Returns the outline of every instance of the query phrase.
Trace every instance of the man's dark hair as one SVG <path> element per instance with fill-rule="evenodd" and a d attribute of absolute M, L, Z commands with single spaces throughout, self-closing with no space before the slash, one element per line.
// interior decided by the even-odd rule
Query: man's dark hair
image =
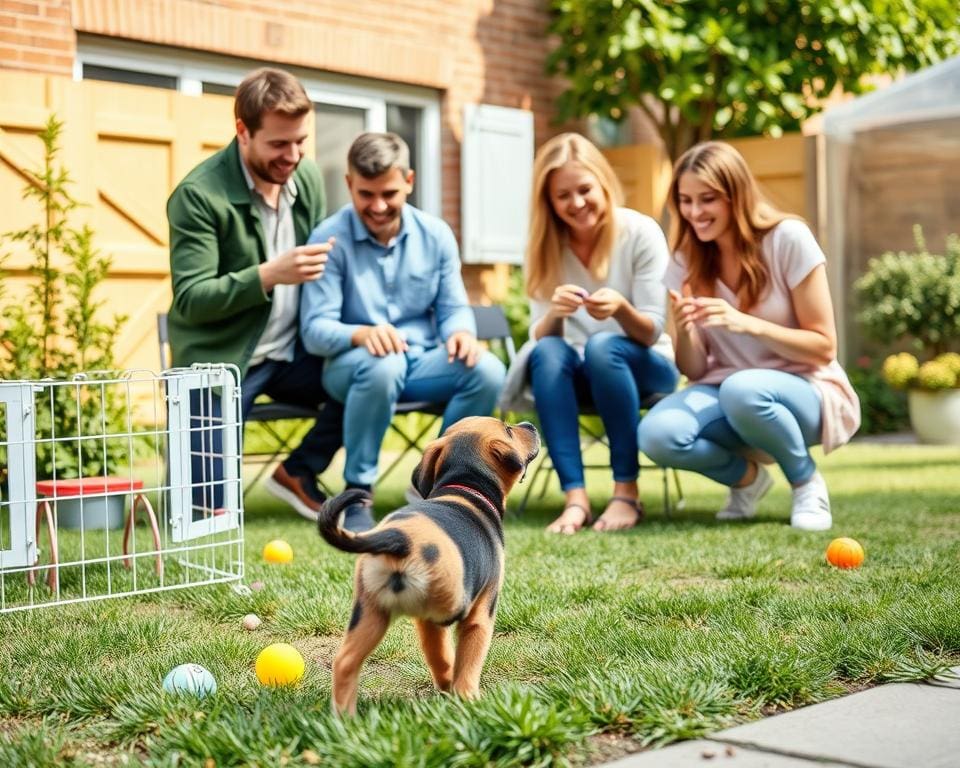
<path fill-rule="evenodd" d="M 271 68 L 260 68 L 248 74 L 237 88 L 234 107 L 235 117 L 242 121 L 252 136 L 261 126 L 263 115 L 269 112 L 277 112 L 287 117 L 298 118 L 308 113 L 312 108 L 312 104 L 300 82 L 291 74 L 283 70 Z"/>
<path fill-rule="evenodd" d="M 360 135 L 352 144 L 348 153 L 348 170 L 357 172 L 366 179 L 374 179 L 395 168 L 399 169 L 405 177 L 410 170 L 410 153 L 406 142 L 396 133 L 388 132 L 382 133 L 368 132 Z"/>

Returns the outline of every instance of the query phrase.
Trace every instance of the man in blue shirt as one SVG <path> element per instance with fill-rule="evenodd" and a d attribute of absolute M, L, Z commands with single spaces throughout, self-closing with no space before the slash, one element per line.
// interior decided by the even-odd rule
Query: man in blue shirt
<path fill-rule="evenodd" d="M 464 417 L 491 413 L 506 373 L 501 361 L 478 345 L 475 322 L 460 273 L 458 246 L 448 224 L 405 203 L 414 182 L 406 143 L 394 133 L 365 133 L 356 139 L 349 150 L 346 181 L 353 201 L 322 222 L 312 233 L 309 243 L 323 243 L 335 238 L 323 278 L 303 287 L 300 319 L 302 340 L 309 353 L 329 358 L 324 368 L 323 386 L 331 396 L 345 405 L 343 428 L 346 459 L 344 474 L 347 486 L 370 490 L 376 479 L 379 450 L 398 401 L 446 402 L 442 430 Z M 345 527 L 361 531 L 372 525 L 368 504 L 346 510 Z"/>

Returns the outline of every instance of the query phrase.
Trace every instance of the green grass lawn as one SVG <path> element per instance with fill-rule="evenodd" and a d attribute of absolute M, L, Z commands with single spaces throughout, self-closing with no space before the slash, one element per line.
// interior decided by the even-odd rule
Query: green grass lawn
<path fill-rule="evenodd" d="M 683 473 L 688 508 L 666 519 L 662 511 L 659 473 L 646 472 L 642 480 L 649 518 L 643 526 L 625 533 L 548 537 L 542 531 L 562 500 L 556 485 L 521 518 L 507 519 L 507 574 L 480 701 L 469 703 L 434 694 L 409 621 L 399 619 L 363 669 L 359 717 L 340 722 L 329 714 L 330 665 L 350 612 L 352 557 L 330 550 L 305 522 L 256 490 L 247 497 L 245 583 L 261 580 L 265 588 L 246 597 L 225 585 L 0 615 L 0 765 L 155 765 L 497 766 L 591 764 L 643 747 L 659 746 L 882 682 L 922 678 L 960 661 L 960 452 L 955 448 L 855 444 L 822 461 L 834 504 L 834 529 L 823 534 L 795 532 L 788 525 L 789 491 L 782 477 L 750 524 L 715 524 L 713 514 L 724 498 L 720 487 Z M 262 690 L 252 671 L 258 650 L 276 640 L 295 644 L 307 661 L 306 677 L 293 689 Z M 219 692 L 205 700 L 164 695 L 160 684 L 168 669 L 187 660 L 203 664 L 216 676 Z M 867 558 L 861 570 L 845 572 L 829 568 L 823 556 L 828 541 L 842 534 L 862 542 Z M 279 536 L 292 544 L 296 559 L 288 566 L 267 565 L 259 556 L 264 543 Z M 380 513 L 399 503 L 410 472 L 397 473 L 377 501 Z M 602 506 L 608 478 L 592 472 L 595 508 Z M 242 630 L 239 620 L 252 611 L 265 622 L 255 633 Z"/>

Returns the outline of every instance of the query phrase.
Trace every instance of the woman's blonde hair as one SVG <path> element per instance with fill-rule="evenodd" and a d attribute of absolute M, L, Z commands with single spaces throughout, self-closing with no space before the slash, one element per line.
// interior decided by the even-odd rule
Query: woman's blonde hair
<path fill-rule="evenodd" d="M 560 281 L 561 254 L 568 228 L 555 212 L 549 198 L 549 180 L 553 172 L 568 163 L 575 162 L 595 176 L 606 202 L 606 209 L 598 224 L 599 231 L 589 267 L 590 273 L 599 281 L 606 277 L 611 254 L 617 238 L 615 209 L 622 204 L 623 196 L 620 184 L 610 164 L 592 143 L 577 133 L 565 133 L 554 137 L 542 145 L 536 154 L 533 172 L 529 234 L 525 257 L 527 295 L 534 298 L 548 299 Z"/>
<path fill-rule="evenodd" d="M 783 220 L 794 217 L 776 209 L 765 199 L 743 156 L 731 146 L 723 142 L 710 141 L 698 144 L 685 152 L 675 164 L 668 200 L 671 217 L 670 245 L 672 251 L 681 253 L 687 258 L 689 286 L 695 295 L 712 296 L 720 271 L 719 251 L 715 241 L 703 242 L 698 239 L 691 225 L 680 215 L 679 182 L 682 175 L 689 172 L 723 196 L 730 203 L 735 246 L 742 259 L 742 269 L 736 292 L 742 310 L 749 310 L 759 302 L 769 283 L 770 274 L 762 253 L 762 240 L 767 233 Z"/>

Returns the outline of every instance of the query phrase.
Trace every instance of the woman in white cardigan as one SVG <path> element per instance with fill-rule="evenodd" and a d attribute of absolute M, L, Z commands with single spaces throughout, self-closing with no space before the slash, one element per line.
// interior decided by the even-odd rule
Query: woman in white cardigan
<path fill-rule="evenodd" d="M 564 509 L 547 530 L 570 535 L 593 522 L 580 451 L 578 418 L 581 405 L 593 405 L 603 422 L 611 449 L 612 495 L 593 529 L 610 531 L 628 528 L 642 520 L 644 510 L 638 499 L 638 432 L 640 400 L 653 393 L 674 391 L 678 378 L 670 340 L 664 333 L 666 294 L 661 281 L 668 261 L 666 242 L 658 223 L 647 216 L 619 206 L 622 195 L 614 172 L 599 150 L 579 134 L 569 133 L 557 136 L 542 145 L 535 159 L 531 209 L 530 237 L 525 258 L 526 285 L 531 307 L 530 337 L 536 343 L 530 355 L 527 371 L 545 441 L 565 495 Z"/>

